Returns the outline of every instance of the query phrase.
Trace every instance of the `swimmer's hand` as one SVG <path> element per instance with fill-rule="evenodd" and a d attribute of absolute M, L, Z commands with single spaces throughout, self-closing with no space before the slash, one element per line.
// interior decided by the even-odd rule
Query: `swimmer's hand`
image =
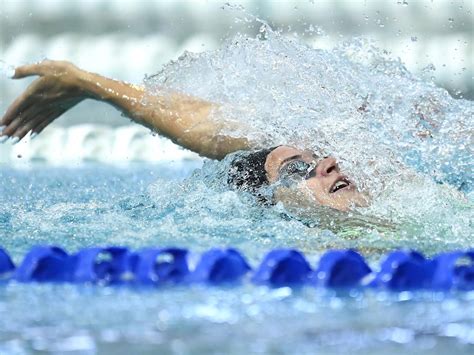
<path fill-rule="evenodd" d="M 36 135 L 62 114 L 88 97 L 87 92 L 80 86 L 81 76 L 84 72 L 71 63 L 64 61 L 57 61 L 45 60 L 38 63 L 16 67 L 13 79 L 19 79 L 31 76 L 39 76 L 10 106 L 0 121 L 0 126 L 5 126 L 3 130 L 0 134 L 0 137 L 12 137 L 17 141 L 22 139 L 30 132 Z"/>

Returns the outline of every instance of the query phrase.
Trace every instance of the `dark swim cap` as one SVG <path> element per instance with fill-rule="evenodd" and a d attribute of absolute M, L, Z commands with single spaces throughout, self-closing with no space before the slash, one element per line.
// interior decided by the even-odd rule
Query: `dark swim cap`
<path fill-rule="evenodd" d="M 266 198 L 259 192 L 259 188 L 268 184 L 269 182 L 266 174 L 265 165 L 267 157 L 276 147 L 264 149 L 248 153 L 247 152 L 237 155 L 231 163 L 228 174 L 227 183 L 233 188 L 238 190 L 251 192 L 253 194 L 261 201 L 266 201 Z"/>

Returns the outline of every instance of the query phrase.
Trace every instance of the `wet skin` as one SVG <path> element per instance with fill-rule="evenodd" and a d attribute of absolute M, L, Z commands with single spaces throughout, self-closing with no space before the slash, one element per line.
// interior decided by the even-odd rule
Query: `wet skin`
<path fill-rule="evenodd" d="M 368 205 L 368 196 L 359 191 L 355 185 L 348 177 L 341 173 L 340 169 L 334 157 L 318 158 L 311 151 L 299 149 L 287 146 L 280 146 L 272 151 L 268 156 L 266 160 L 265 167 L 267 173 L 267 177 L 270 183 L 275 183 L 288 175 L 288 170 L 292 171 L 290 164 L 301 164 L 307 168 L 307 174 L 303 177 L 297 175 L 292 183 L 297 184 L 297 189 L 307 196 L 313 199 L 316 203 L 343 211 L 347 211 L 356 206 L 363 207 Z M 277 192 L 275 196 L 278 203 L 281 193 Z"/>

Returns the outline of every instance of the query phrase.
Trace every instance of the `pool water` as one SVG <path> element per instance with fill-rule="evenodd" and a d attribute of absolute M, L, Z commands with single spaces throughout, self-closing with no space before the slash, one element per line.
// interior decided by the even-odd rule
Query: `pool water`
<path fill-rule="evenodd" d="M 3 168 L 0 172 L 2 181 L 0 185 L 1 197 L 0 218 L 2 239 L 8 243 L 2 245 L 15 255 L 21 255 L 33 245 L 42 244 L 57 244 L 69 249 L 77 249 L 84 246 L 116 244 L 134 246 L 142 246 L 148 242 L 152 244 L 159 242 L 159 236 L 151 237 L 153 230 L 153 222 L 158 219 L 153 215 L 153 203 L 147 196 L 147 190 L 150 184 L 160 178 L 166 180 L 184 178 L 194 168 L 201 164 L 195 163 L 156 166 L 132 165 L 125 168 L 103 166 L 95 164 L 84 165 L 79 168 L 32 167 L 26 170 Z"/>
<path fill-rule="evenodd" d="M 416 249 L 428 255 L 448 250 L 473 248 L 474 243 L 472 197 L 472 101 L 453 99 L 446 91 L 410 73 L 399 60 L 374 47 L 370 42 L 354 38 L 329 51 L 311 48 L 296 38 L 286 38 L 258 19 L 262 31 L 255 39 L 240 34 L 224 42 L 220 49 L 199 54 L 187 53 L 144 81 L 149 91 L 176 90 L 207 99 L 220 105 L 210 119 L 230 119 L 237 128 L 226 128 L 223 133 L 247 139 L 262 147 L 284 144 L 312 150 L 320 156 L 334 156 L 360 189 L 371 192 L 371 206 L 343 213 L 319 206 L 302 211 L 291 211 L 281 204 L 264 207 L 248 194 L 229 189 L 226 179 L 231 157 L 220 161 L 177 161 L 168 163 L 115 166 L 86 163 L 67 168 L 32 164 L 26 169 L 2 166 L 0 170 L 0 242 L 17 263 L 34 244 L 57 244 L 71 253 L 88 246 L 120 245 L 132 248 L 178 246 L 199 253 L 213 247 L 236 247 L 253 267 L 273 248 L 286 247 L 300 249 L 314 268 L 321 254 L 329 248 L 357 248 L 374 268 L 384 253 L 399 247 Z M 441 353 L 472 354 L 474 350 L 474 292 L 447 293 L 423 292 L 386 293 L 371 290 L 338 292 L 308 286 L 300 289 L 259 287 L 248 283 L 231 287 L 199 286 L 148 288 L 83 285 L 27 284 L 9 283 L 0 284 L 0 353 L 14 354 L 35 353 L 131 353 L 222 354 L 267 353 L 284 354 L 345 353 L 358 354 Z"/>
<path fill-rule="evenodd" d="M 0 354 L 52 353 L 104 353 L 125 354 L 136 353 L 215 354 L 270 353 L 280 354 L 349 353 L 353 354 L 442 353 L 471 354 L 474 349 L 474 292 L 449 293 L 415 292 L 394 293 L 367 291 L 338 292 L 310 287 L 300 289 L 259 287 L 248 284 L 231 287 L 196 286 L 155 288 L 111 287 L 85 285 L 27 284 L 10 283 L 0 285 Z M 336 233 L 312 228 L 296 220 L 287 220 L 274 213 L 263 214 L 258 207 L 242 204 L 235 192 L 200 184 L 196 176 L 206 174 L 206 169 L 193 172 L 202 162 L 176 162 L 165 164 L 132 164 L 122 167 L 88 164 L 70 168 L 39 166 L 23 169 L 2 167 L 0 171 L 0 243 L 18 263 L 27 250 L 37 244 L 57 244 L 72 252 L 82 247 L 102 245 L 124 245 L 137 249 L 147 246 L 181 246 L 199 252 L 214 246 L 237 246 L 254 267 L 268 249 L 276 247 L 295 247 L 303 250 L 313 267 L 330 237 L 334 246 L 345 247 L 362 245 L 350 238 L 338 238 Z M 370 248 L 372 239 L 364 239 L 364 256 L 376 263 L 380 254 Z M 467 242 L 456 247 L 470 247 Z"/>

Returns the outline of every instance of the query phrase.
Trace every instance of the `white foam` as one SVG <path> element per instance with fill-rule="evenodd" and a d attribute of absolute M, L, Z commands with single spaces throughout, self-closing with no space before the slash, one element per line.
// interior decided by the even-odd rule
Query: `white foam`
<path fill-rule="evenodd" d="M 359 187 L 372 195 L 373 201 L 372 208 L 361 210 L 361 214 L 394 220 L 423 225 L 426 230 L 417 234 L 441 236 L 445 233 L 459 239 L 471 230 L 461 226 L 467 215 L 472 215 L 472 209 L 465 213 L 456 207 L 464 203 L 462 195 L 452 188 L 436 184 L 435 180 L 461 188 L 463 184 L 472 186 L 472 149 L 474 145 L 467 143 L 474 135 L 472 102 L 454 99 L 444 90 L 434 85 L 429 78 L 421 78 L 409 72 L 400 60 L 377 48 L 373 42 L 361 39 L 352 39 L 331 50 L 313 49 L 297 39 L 286 38 L 267 27 L 258 39 L 239 34 L 228 41 L 218 50 L 199 53 L 187 53 L 165 67 L 162 72 L 146 81 L 149 90 L 165 87 L 194 95 L 222 104 L 222 110 L 214 119 L 230 118 L 236 123 L 235 127 L 224 130 L 227 135 L 249 138 L 256 146 L 267 147 L 284 144 L 312 150 L 321 156 L 335 156 L 343 169 Z M 454 212 L 444 213 L 445 209 L 452 208 Z"/>
<path fill-rule="evenodd" d="M 49 127 L 34 139 L 30 135 L 14 146 L 8 141 L 0 145 L 0 163 L 16 166 L 24 166 L 33 162 L 54 165 L 73 165 L 89 161 L 93 161 L 111 164 L 120 164 L 128 162 L 157 162 L 191 160 L 201 160 L 197 154 L 187 151 L 177 146 L 167 139 L 151 134 L 149 130 L 137 125 L 123 126 L 115 128 L 104 125 L 93 125 L 84 124 L 68 127 Z"/>

